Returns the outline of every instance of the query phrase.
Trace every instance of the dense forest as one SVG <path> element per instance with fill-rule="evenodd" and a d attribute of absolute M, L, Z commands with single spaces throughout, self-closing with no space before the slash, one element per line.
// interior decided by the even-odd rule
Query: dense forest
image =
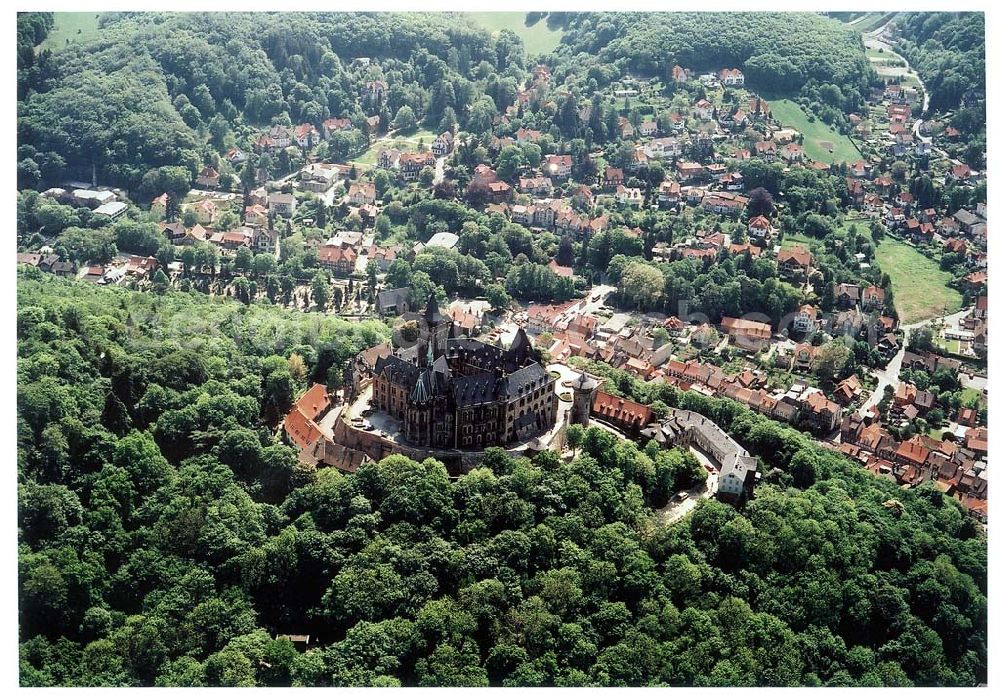
<path fill-rule="evenodd" d="M 757 89 L 782 92 L 797 90 L 809 81 L 839 85 L 844 90 L 854 90 L 863 94 L 875 76 L 865 56 L 860 36 L 838 21 L 813 14 L 777 12 L 717 13 L 581 13 L 567 13 L 565 34 L 559 52 L 590 64 L 612 62 L 629 70 L 666 77 L 675 63 L 696 70 L 717 70 L 721 67 L 740 67 Z"/>
<path fill-rule="evenodd" d="M 547 452 L 530 461 L 491 451 L 480 470 L 451 481 L 441 463 L 391 457 L 347 475 L 303 467 L 271 429 L 296 392 L 387 334 L 385 327 L 172 291 L 162 295 L 96 287 L 24 269 L 18 277 L 18 502 L 21 682 L 25 685 L 849 685 L 972 684 L 986 680 L 986 544 L 970 517 L 931 486 L 902 491 L 803 436 L 734 404 L 644 383 L 604 365 L 609 388 L 663 408 L 679 404 L 711 416 L 761 459 L 766 480 L 743 511 L 707 500 L 677 525 L 662 527 L 651 510 L 701 473 L 689 454 L 618 440 L 598 428 L 584 431 L 577 456 L 568 463 Z M 303 653 L 276 634 L 309 633 L 315 645 Z"/>
<path fill-rule="evenodd" d="M 923 13 L 905 13 L 893 26 L 894 35 L 901 39 L 900 49 L 920 74 L 930 93 L 930 107 L 932 111 L 951 109 L 961 105 L 963 96 L 970 90 L 985 90 L 985 19 L 983 13 L 949 13 L 945 12 Z"/>

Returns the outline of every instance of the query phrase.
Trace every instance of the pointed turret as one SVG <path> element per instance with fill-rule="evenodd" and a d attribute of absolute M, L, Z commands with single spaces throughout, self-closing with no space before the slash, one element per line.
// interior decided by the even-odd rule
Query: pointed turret
<path fill-rule="evenodd" d="M 424 317 L 429 326 L 433 326 L 447 319 L 440 313 L 436 293 L 432 292 L 429 295 Z"/>
<path fill-rule="evenodd" d="M 510 345 L 509 350 L 511 353 L 515 353 L 527 351 L 531 350 L 531 344 L 527 334 L 523 328 L 519 327 Z"/>

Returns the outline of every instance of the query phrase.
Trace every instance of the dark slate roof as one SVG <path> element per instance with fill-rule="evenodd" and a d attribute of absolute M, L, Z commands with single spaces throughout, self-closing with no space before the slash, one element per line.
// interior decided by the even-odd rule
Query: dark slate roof
<path fill-rule="evenodd" d="M 508 397 L 516 397 L 523 393 L 534 389 L 552 379 L 541 365 L 537 363 L 532 363 L 525 367 L 511 373 L 501 381 L 501 393 Z"/>
<path fill-rule="evenodd" d="M 527 335 L 523 328 L 519 327 L 510 345 L 509 351 L 513 352 L 524 349 L 526 347 L 530 349 L 531 345 Z"/>
<path fill-rule="evenodd" d="M 443 375 L 450 380 L 451 377 L 451 370 L 447 362 L 446 356 L 439 356 L 433 361 L 432 367 L 435 372 Z"/>
<path fill-rule="evenodd" d="M 426 345 L 419 342 L 411 346 L 399 348 L 396 355 L 401 359 L 412 364 L 416 365 L 420 357 L 422 351 L 426 354 Z"/>
<path fill-rule="evenodd" d="M 453 393 L 456 405 L 459 408 L 495 401 L 497 382 L 495 374 L 486 372 L 457 377 L 453 383 Z"/>
<path fill-rule="evenodd" d="M 397 356 L 391 355 L 384 357 L 379 357 L 376 362 L 374 372 L 378 376 L 384 371 L 388 371 L 390 375 L 402 377 L 404 382 L 408 384 L 414 384 L 421 370 L 416 365 Z M 400 382 L 396 380 L 392 382 Z"/>
<path fill-rule="evenodd" d="M 589 390 L 594 390 L 598 385 L 598 381 L 587 373 L 581 372 L 571 385 L 574 389 Z"/>
<path fill-rule="evenodd" d="M 450 338 L 447 343 L 448 356 L 454 356 L 464 354 L 467 358 L 471 358 L 482 364 L 500 364 L 504 357 L 504 353 L 502 349 L 475 339 L 461 337 L 459 338 Z"/>
<path fill-rule="evenodd" d="M 377 295 L 376 302 L 379 308 L 395 307 L 406 300 L 411 292 L 409 286 L 386 290 L 381 292 Z"/>
<path fill-rule="evenodd" d="M 450 321 L 450 317 L 441 313 L 440 313 L 436 296 L 433 292 L 429 296 L 427 306 L 424 315 L 424 319 L 430 324 L 439 324 L 445 321 Z"/>

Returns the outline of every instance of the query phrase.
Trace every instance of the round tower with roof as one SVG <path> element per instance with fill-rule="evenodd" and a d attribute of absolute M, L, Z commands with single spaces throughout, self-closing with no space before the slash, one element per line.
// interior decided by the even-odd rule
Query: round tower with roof
<path fill-rule="evenodd" d="M 589 418 L 596 390 L 600 383 L 593 377 L 582 371 L 571 384 L 573 391 L 573 404 L 571 414 L 571 423 L 579 424 L 585 427 L 589 425 Z"/>

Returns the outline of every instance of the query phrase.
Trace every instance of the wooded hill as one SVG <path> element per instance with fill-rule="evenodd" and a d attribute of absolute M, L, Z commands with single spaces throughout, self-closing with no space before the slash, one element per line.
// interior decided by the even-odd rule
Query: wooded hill
<path fill-rule="evenodd" d="M 874 78 L 860 36 L 836 20 L 809 13 L 764 12 L 726 13 L 693 13 L 567 13 L 561 55 L 577 56 L 584 61 L 613 61 L 628 70 L 668 78 L 673 65 L 704 71 L 740 67 L 756 90 L 794 92 L 811 80 L 819 84 L 830 83 L 864 92 Z"/>
<path fill-rule="evenodd" d="M 959 153 L 964 161 L 975 164 L 983 161 L 986 150 L 985 22 L 983 13 L 941 13 L 906 13 L 893 26 L 894 36 L 899 38 L 899 49 L 920 75 L 930 93 L 929 110 L 932 114 L 955 110 L 948 123 L 959 131 L 959 139 L 966 147 Z"/>
<path fill-rule="evenodd" d="M 765 481 L 743 511 L 709 500 L 672 527 L 662 527 L 651 510 L 700 470 L 689 454 L 623 441 L 598 428 L 587 430 L 571 463 L 547 451 L 529 462 L 491 451 L 482 468 L 452 482 L 441 463 L 391 457 L 347 475 L 304 467 L 265 425 L 309 380 L 386 335 L 383 327 L 176 292 L 160 295 L 92 286 L 26 269 L 18 275 L 18 445 L 20 678 L 23 685 L 807 685 L 969 685 L 986 680 L 986 543 L 971 518 L 932 486 L 904 491 L 807 438 L 735 404 L 611 374 L 610 389 L 708 414 L 762 460 Z M 286 633 L 312 635 L 308 652 L 274 636 Z"/>
<path fill-rule="evenodd" d="M 18 158 L 58 155 L 67 173 L 89 176 L 92 165 L 102 182 L 131 186 L 151 167 L 180 164 L 195 167 L 203 160 L 201 151 L 210 137 L 219 142 L 229 130 L 270 124 L 273 118 L 317 124 L 331 116 L 379 114 L 387 124 L 404 104 L 436 126 L 447 108 L 465 121 L 475 100 L 504 82 L 511 96 L 523 77 L 524 50 L 519 38 L 509 31 L 494 36 L 459 15 L 415 13 L 110 13 L 102 15 L 100 39 L 27 58 L 18 76 L 23 91 L 18 110 L 18 142 L 33 149 Z M 384 106 L 366 105 L 363 100 L 369 81 L 384 80 L 388 87 Z M 379 65 L 351 65 L 354 58 L 378 59 Z"/>

